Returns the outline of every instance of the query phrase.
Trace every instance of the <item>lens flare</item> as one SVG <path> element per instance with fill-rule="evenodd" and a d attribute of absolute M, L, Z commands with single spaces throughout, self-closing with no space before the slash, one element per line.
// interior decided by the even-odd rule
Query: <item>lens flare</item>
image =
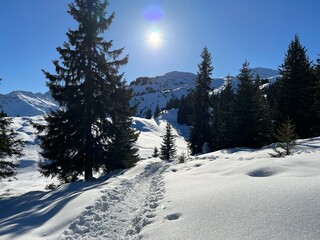
<path fill-rule="evenodd" d="M 160 6 L 156 5 L 150 5 L 144 9 L 143 14 L 146 20 L 154 22 L 158 21 L 163 17 L 164 13 Z"/>

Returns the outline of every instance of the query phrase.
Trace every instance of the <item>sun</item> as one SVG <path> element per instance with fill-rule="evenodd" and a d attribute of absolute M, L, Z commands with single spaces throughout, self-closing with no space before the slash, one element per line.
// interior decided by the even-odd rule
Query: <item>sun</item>
<path fill-rule="evenodd" d="M 153 30 L 150 34 L 149 37 L 149 44 L 153 47 L 159 47 L 161 43 L 161 39 L 160 35 L 158 31 Z"/>

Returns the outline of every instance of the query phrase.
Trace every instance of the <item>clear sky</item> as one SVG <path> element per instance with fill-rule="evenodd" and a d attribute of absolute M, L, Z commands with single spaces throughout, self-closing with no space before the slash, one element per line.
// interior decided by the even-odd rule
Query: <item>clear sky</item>
<path fill-rule="evenodd" d="M 172 71 L 183 71 L 196 73 L 202 49 L 207 46 L 212 55 L 212 60 L 214 68 L 213 77 L 220 77 L 228 74 L 236 75 L 245 59 L 251 63 L 251 67 L 263 67 L 276 69 L 282 62 L 288 47 L 295 34 L 299 35 L 302 43 L 308 50 L 308 54 L 311 60 L 315 61 L 320 51 L 320 0 L 110 0 L 109 13 L 115 10 L 116 17 L 110 28 L 104 35 L 106 40 L 114 39 L 114 48 L 125 47 L 124 53 L 129 55 L 129 63 L 121 69 L 125 74 L 125 79 L 129 82 L 140 76 L 156 76 Z M 66 33 L 68 28 L 75 29 L 76 25 L 71 16 L 67 14 L 68 4 L 71 0 L 2 0 L 0 4 L 0 75 L 3 79 L 0 86 L 0 93 L 6 93 L 16 90 L 23 90 L 35 92 L 44 92 L 49 91 L 45 84 L 46 80 L 40 69 L 44 69 L 54 73 L 53 65 L 51 61 L 59 57 L 56 51 L 56 47 L 60 46 L 67 40 Z"/>

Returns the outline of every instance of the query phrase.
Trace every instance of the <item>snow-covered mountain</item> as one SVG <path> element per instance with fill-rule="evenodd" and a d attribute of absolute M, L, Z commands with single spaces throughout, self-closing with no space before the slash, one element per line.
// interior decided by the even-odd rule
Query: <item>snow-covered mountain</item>
<path fill-rule="evenodd" d="M 153 113 L 157 105 L 159 105 L 160 109 L 165 107 L 166 103 L 172 98 L 176 98 L 180 99 L 183 95 L 185 96 L 194 88 L 196 75 L 192 73 L 174 71 L 176 72 L 170 72 L 160 76 L 152 77 L 141 77 L 131 82 L 129 87 L 133 90 L 134 96 L 131 102 L 132 105 L 137 107 L 137 116 L 144 117 L 147 110 L 151 109 Z M 58 105 L 52 98 L 49 92 L 44 94 L 19 91 L 15 91 L 7 95 L 0 94 L 0 109 L 2 109 L 10 116 L 34 116 L 48 112 L 51 109 L 57 109 Z M 253 68 L 252 71 L 253 76 L 259 75 L 262 79 L 267 79 L 271 82 L 275 80 L 279 75 L 277 70 L 262 68 Z M 221 77 L 222 78 L 214 78 L 212 82 L 212 86 L 217 92 L 225 85 L 225 78 Z M 232 77 L 233 84 L 237 86 L 237 81 L 236 77 Z"/>
<path fill-rule="evenodd" d="M 41 115 L 51 110 L 54 110 L 58 108 L 58 104 L 54 102 L 49 92 L 44 94 L 40 93 L 34 93 L 22 91 L 15 91 L 8 94 L 0 94 L 0 109 L 2 110 L 10 116 L 32 116 Z"/>
<path fill-rule="evenodd" d="M 180 99 L 183 95 L 185 96 L 194 88 L 195 84 L 196 75 L 192 73 L 184 72 L 178 72 L 176 71 L 167 73 L 161 76 L 153 77 L 141 77 L 130 83 L 130 88 L 132 88 L 134 93 L 134 97 L 131 103 L 137 107 L 137 116 L 144 117 L 147 110 L 150 109 L 154 112 L 157 105 L 159 105 L 160 109 L 165 107 L 166 103 L 172 98 L 176 98 Z M 260 68 L 252 68 L 252 74 L 255 78 L 258 74 L 262 79 L 266 79 L 270 82 L 272 82 L 279 77 L 279 72 L 276 70 L 264 68 L 258 67 Z M 220 91 L 224 86 L 226 82 L 226 78 L 222 77 L 218 78 L 213 78 L 211 86 L 216 91 Z M 234 86 L 238 85 L 237 84 L 237 77 L 231 77 Z"/>

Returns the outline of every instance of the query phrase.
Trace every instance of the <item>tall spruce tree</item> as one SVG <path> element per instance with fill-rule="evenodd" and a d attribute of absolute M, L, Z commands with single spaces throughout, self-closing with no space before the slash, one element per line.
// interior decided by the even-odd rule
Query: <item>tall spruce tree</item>
<path fill-rule="evenodd" d="M 93 171 L 97 171 L 103 166 L 108 170 L 128 165 L 124 161 L 130 165 L 137 160 L 136 151 L 132 146 L 138 136 L 129 128 L 132 121 L 130 117 L 131 111 L 127 101 L 131 97 L 125 87 L 122 76 L 119 72 L 119 67 L 126 64 L 128 60 L 127 56 L 120 59 L 123 49 L 111 50 L 113 41 L 105 41 L 102 35 L 109 27 L 114 17 L 114 12 L 106 19 L 107 0 L 77 0 L 70 4 L 68 12 L 78 24 L 78 28 L 67 32 L 68 41 L 61 47 L 56 48 L 60 55 L 61 63 L 57 60 L 53 61 L 56 71 L 56 75 L 45 71 L 44 72 L 48 80 L 47 84 L 53 97 L 61 105 L 61 110 L 50 113 L 46 118 L 47 126 L 37 126 L 43 151 L 42 155 L 50 161 L 43 162 L 39 165 L 41 173 L 47 176 L 56 176 L 64 181 L 73 181 L 80 175 L 84 175 L 86 181 L 92 177 Z M 116 142 L 122 145 L 115 148 Z"/>
<path fill-rule="evenodd" d="M 190 120 L 192 115 L 192 109 L 191 102 L 192 94 L 188 94 L 186 97 L 182 96 L 179 103 L 177 114 L 177 123 L 182 125 L 184 124 L 190 126 L 191 124 Z"/>
<path fill-rule="evenodd" d="M 214 146 L 215 146 L 214 150 L 225 148 L 229 148 L 235 146 L 234 144 L 235 139 L 234 135 L 235 123 L 235 93 L 234 93 L 230 76 L 227 75 L 225 88 L 223 89 L 219 95 L 218 102 L 218 106 L 219 111 L 215 110 L 214 105 L 213 106 L 213 114 L 217 114 L 217 116 L 213 115 L 213 119 L 214 123 L 217 119 L 221 119 L 218 124 L 213 124 L 211 125 L 216 126 L 213 130 L 212 134 L 217 137 L 212 138 L 218 140 Z"/>
<path fill-rule="evenodd" d="M 276 119 L 279 125 L 287 119 L 291 119 L 295 125 L 297 135 L 303 138 L 313 136 L 312 128 L 314 119 L 312 106 L 313 106 L 315 87 L 315 80 L 312 73 L 312 66 L 306 53 L 307 50 L 301 45 L 299 37 L 296 35 L 289 46 L 282 65 L 280 65 L 279 69 L 281 76 L 278 93 L 278 102 L 276 105 Z"/>
<path fill-rule="evenodd" d="M 253 127 L 255 128 L 255 138 L 254 138 L 257 147 L 260 147 L 264 145 L 269 144 L 272 142 L 273 138 L 273 126 L 271 118 L 271 110 L 266 98 L 261 90 L 260 91 L 261 81 L 259 75 L 255 78 L 254 83 L 254 87 L 255 85 L 254 92 L 255 90 L 253 97 L 253 108 L 255 124 Z"/>
<path fill-rule="evenodd" d="M 118 81 L 118 85 L 113 94 L 114 103 L 110 112 L 110 116 L 112 123 L 106 130 L 109 136 L 108 147 L 107 146 L 108 151 L 107 158 L 104 159 L 104 170 L 108 170 L 106 171 L 122 168 L 128 168 L 133 166 L 138 160 L 138 149 L 134 147 L 135 143 L 138 138 L 138 134 L 135 130 L 131 128 L 132 123 L 132 119 L 131 117 L 134 113 L 134 109 L 130 108 L 129 102 L 132 96 L 132 91 L 128 91 L 123 81 Z"/>
<path fill-rule="evenodd" d="M 206 46 L 201 53 L 202 62 L 198 65 L 199 69 L 197 75 L 195 87 L 193 94 L 193 99 L 192 106 L 193 112 L 191 121 L 192 123 L 190 130 L 189 144 L 192 154 L 197 154 L 202 152 L 202 148 L 205 142 L 209 143 L 211 138 L 210 129 L 210 117 L 211 119 L 210 110 L 210 104 L 209 95 L 212 89 L 210 87 L 212 79 L 211 77 L 213 69 L 211 59 L 211 54 Z"/>
<path fill-rule="evenodd" d="M 175 137 L 173 134 L 171 125 L 168 123 L 167 122 L 166 128 L 166 132 L 164 136 L 163 135 L 163 139 L 160 150 L 160 159 L 165 160 L 171 160 L 175 157 L 176 151 L 175 141 Z"/>
<path fill-rule="evenodd" d="M 236 114 L 235 137 L 236 145 L 246 147 L 260 147 L 265 144 L 269 143 L 271 134 L 271 121 L 269 117 L 268 109 L 265 98 L 263 97 L 262 93 L 259 88 L 259 77 L 254 81 L 251 74 L 251 70 L 247 61 L 245 61 L 238 77 L 239 82 L 238 89 L 236 95 L 236 103 L 235 116 Z"/>
<path fill-rule="evenodd" d="M 154 118 L 156 118 L 160 116 L 161 111 L 159 106 L 157 103 L 157 105 L 154 112 Z"/>
<path fill-rule="evenodd" d="M 240 74 L 238 76 L 239 83 L 236 95 L 236 100 L 237 106 L 235 111 L 236 119 L 236 131 L 235 129 L 236 146 L 251 147 L 255 145 L 253 138 L 254 138 L 254 120 L 253 103 L 253 99 L 255 92 L 254 84 L 253 79 L 251 74 L 251 70 L 249 66 L 249 62 L 245 61 L 242 66 L 240 70 Z"/>
<path fill-rule="evenodd" d="M 10 130 L 10 125 L 12 121 L 2 110 L 0 113 L 0 179 L 13 176 L 16 172 L 16 168 L 18 165 L 12 161 L 8 160 L 8 158 L 17 157 L 21 157 L 22 155 L 22 148 L 24 144 L 22 140 L 17 139 L 16 136 L 17 135 L 11 128 Z"/>
<path fill-rule="evenodd" d="M 316 82 L 315 87 L 314 104 L 312 109 L 313 109 L 315 121 L 312 129 L 314 133 L 315 136 L 319 136 L 320 134 L 320 57 L 318 60 L 317 58 L 317 63 L 314 69 L 314 73 Z"/>

